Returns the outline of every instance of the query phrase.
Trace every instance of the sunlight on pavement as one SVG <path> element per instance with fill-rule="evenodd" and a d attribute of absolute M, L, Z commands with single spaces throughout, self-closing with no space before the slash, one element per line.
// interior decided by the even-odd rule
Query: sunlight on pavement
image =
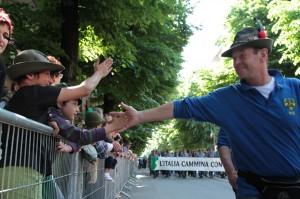
<path fill-rule="evenodd" d="M 140 179 L 145 178 L 150 176 L 142 175 L 136 175 L 137 180 L 138 179 Z"/>
<path fill-rule="evenodd" d="M 139 188 L 143 188 L 147 186 L 144 185 L 139 185 L 135 187 Z"/>

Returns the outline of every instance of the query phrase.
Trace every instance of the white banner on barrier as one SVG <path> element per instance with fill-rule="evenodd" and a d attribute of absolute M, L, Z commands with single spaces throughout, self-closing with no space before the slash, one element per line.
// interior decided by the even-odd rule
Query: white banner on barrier
<path fill-rule="evenodd" d="M 158 157 L 158 161 L 157 159 L 156 164 L 155 170 L 164 170 L 183 171 L 224 171 L 224 168 L 220 160 L 220 158 L 208 158 L 188 157 Z"/>

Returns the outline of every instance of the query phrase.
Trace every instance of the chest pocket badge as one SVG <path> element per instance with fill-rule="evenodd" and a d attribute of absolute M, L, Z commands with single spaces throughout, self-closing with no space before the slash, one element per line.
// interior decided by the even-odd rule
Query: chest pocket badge
<path fill-rule="evenodd" d="M 285 107 L 289 110 L 288 111 L 289 115 L 295 115 L 295 111 L 296 107 L 297 103 L 296 105 L 296 100 L 293 98 L 284 98 L 283 102 Z"/>

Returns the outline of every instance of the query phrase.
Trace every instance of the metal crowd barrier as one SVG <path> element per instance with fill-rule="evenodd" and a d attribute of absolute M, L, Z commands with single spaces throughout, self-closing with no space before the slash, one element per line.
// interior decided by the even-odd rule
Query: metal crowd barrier
<path fill-rule="evenodd" d="M 112 176 L 114 180 L 113 182 L 107 182 L 105 185 L 105 199 L 109 199 L 120 198 L 122 194 L 129 198 L 132 197 L 126 192 L 131 190 L 130 185 L 135 185 L 134 177 L 135 163 L 136 162 L 127 159 L 117 158 L 118 162 L 115 169 L 112 174 Z"/>
<path fill-rule="evenodd" d="M 118 158 L 118 163 L 112 175 L 114 179 L 114 182 L 104 181 L 104 160 L 98 160 L 93 164 L 84 159 L 81 153 L 73 153 L 73 154 L 57 152 L 55 148 L 58 139 L 51 136 L 53 130 L 50 127 L 31 120 L 17 114 L 1 109 L 0 110 L 0 136 L 1 140 L 0 147 L 0 199 L 66 199 L 110 199 L 117 198 L 132 174 L 134 167 L 134 162 L 126 159 Z"/>

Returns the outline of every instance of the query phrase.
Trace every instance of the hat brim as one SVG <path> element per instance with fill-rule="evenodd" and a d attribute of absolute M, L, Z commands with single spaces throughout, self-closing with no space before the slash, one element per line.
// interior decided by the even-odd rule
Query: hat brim
<path fill-rule="evenodd" d="M 265 48 L 267 48 L 269 50 L 269 54 L 272 50 L 273 40 L 268 38 L 269 39 L 260 39 L 247 42 L 239 43 L 236 44 L 229 49 L 222 53 L 221 56 L 224 57 L 232 57 L 232 51 L 235 49 L 242 47 L 252 47 L 260 49 Z"/>
<path fill-rule="evenodd" d="M 42 72 L 43 71 L 49 71 L 51 72 L 56 71 L 60 71 L 65 69 L 64 66 L 56 64 L 44 62 L 21 62 L 9 66 L 7 69 L 7 75 L 8 75 L 10 79 L 14 80 L 18 78 L 26 75 L 26 74 Z"/>

